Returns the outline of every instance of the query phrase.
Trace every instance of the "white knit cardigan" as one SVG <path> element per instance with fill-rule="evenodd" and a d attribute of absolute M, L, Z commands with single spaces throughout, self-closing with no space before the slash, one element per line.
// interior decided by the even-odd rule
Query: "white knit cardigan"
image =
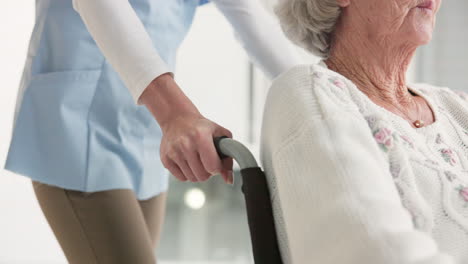
<path fill-rule="evenodd" d="M 427 100 L 435 114 L 436 122 L 420 129 L 413 128 L 407 121 L 374 103 L 349 80 L 337 73 L 330 70 L 323 64 L 298 66 L 275 79 L 266 103 L 262 136 L 262 160 L 272 193 L 273 206 L 282 255 L 285 263 L 304 264 L 462 264 L 468 264 L 468 102 L 463 95 L 448 89 L 424 85 L 410 85 L 410 89 Z"/>

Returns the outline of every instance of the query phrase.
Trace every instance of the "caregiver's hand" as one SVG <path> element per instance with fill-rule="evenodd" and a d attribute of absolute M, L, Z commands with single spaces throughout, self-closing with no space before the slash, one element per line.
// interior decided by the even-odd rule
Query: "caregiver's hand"
<path fill-rule="evenodd" d="M 188 180 L 194 182 L 208 180 L 212 175 L 221 174 L 224 179 L 227 183 L 233 183 L 232 169 L 233 159 L 225 159 L 221 161 L 217 154 L 213 141 L 214 137 L 224 136 L 233 137 L 230 131 L 203 117 L 194 105 L 185 95 L 176 83 L 170 74 L 164 74 L 153 81 L 145 90 L 141 96 L 139 101 L 146 106 L 157 120 L 163 132 L 163 136 L 161 144 L 160 153 L 163 164 L 176 178 L 182 181 Z"/>

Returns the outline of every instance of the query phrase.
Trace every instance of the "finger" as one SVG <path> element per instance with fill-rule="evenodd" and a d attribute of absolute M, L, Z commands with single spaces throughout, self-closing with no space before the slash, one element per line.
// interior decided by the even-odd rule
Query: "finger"
<path fill-rule="evenodd" d="M 227 158 L 222 159 L 223 169 L 223 170 L 227 171 L 231 170 L 232 172 L 233 168 L 233 159 L 229 157 Z"/>
<path fill-rule="evenodd" d="M 184 159 L 186 159 L 187 163 L 195 177 L 196 177 L 197 181 L 204 181 L 208 179 L 210 175 L 210 173 L 206 171 L 200 159 L 199 154 L 196 149 L 197 147 L 194 140 L 191 140 L 187 138 L 185 138 L 180 141 L 180 146 L 181 152 L 183 155 Z"/>
<path fill-rule="evenodd" d="M 180 169 L 177 165 L 177 164 L 172 161 L 168 160 L 164 163 L 165 165 L 165 166 L 174 177 L 180 181 L 184 182 L 188 180 L 187 179 L 184 175 Z"/>
<path fill-rule="evenodd" d="M 225 182 L 232 185 L 234 183 L 233 172 L 233 159 L 231 158 L 225 158 L 221 160 L 222 164 L 222 169 L 220 173 Z M 215 133 L 215 137 L 224 136 L 231 138 L 233 137 L 232 132 L 223 127 L 219 126 L 218 128 L 217 126 L 217 130 Z"/>
<path fill-rule="evenodd" d="M 222 169 L 222 164 L 215 147 L 213 141 L 213 134 L 207 133 L 199 138 L 198 147 L 202 164 L 206 171 L 213 175 L 221 173 Z"/>
<path fill-rule="evenodd" d="M 163 155 L 161 152 L 161 160 L 164 167 L 169 170 L 169 172 L 179 180 L 184 182 L 187 181 L 187 178 L 185 177 L 180 169 L 177 164 L 173 161 L 171 159 L 168 155 Z"/>
<path fill-rule="evenodd" d="M 192 170 L 195 176 L 198 180 L 202 182 L 207 180 L 209 179 L 211 175 L 204 167 L 200 158 L 200 154 L 197 152 L 192 152 L 187 154 L 187 158 L 188 164 Z"/>
<path fill-rule="evenodd" d="M 231 158 L 226 158 L 222 160 L 223 165 L 223 169 L 221 173 L 222 176 L 226 183 L 231 184 L 235 183 L 234 182 L 233 171 L 233 159 Z"/>
<path fill-rule="evenodd" d="M 180 155 L 177 156 L 179 157 L 176 157 L 173 159 L 174 161 L 180 169 L 185 177 L 190 181 L 192 182 L 196 182 L 197 180 L 192 171 L 188 165 L 187 161 Z"/>
<path fill-rule="evenodd" d="M 230 171 L 225 171 L 221 172 L 221 175 L 223 179 L 227 184 L 232 184 L 230 185 L 234 184 L 234 180 L 233 171 L 229 170 Z"/>

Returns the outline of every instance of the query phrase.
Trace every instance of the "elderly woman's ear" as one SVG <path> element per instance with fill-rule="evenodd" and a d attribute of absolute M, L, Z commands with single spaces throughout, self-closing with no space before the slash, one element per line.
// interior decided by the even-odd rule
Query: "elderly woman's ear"
<path fill-rule="evenodd" d="M 348 7 L 350 4 L 351 0 L 337 0 L 338 5 L 343 8 L 346 7 Z"/>

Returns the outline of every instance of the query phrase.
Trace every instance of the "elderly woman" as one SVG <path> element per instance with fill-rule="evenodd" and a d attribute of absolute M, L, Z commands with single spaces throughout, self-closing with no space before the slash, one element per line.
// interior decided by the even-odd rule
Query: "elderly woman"
<path fill-rule="evenodd" d="M 399 264 L 468 263 L 468 104 L 464 97 L 448 89 L 424 84 L 407 84 L 405 74 L 416 49 L 430 41 L 441 0 L 283 0 L 276 8 L 285 32 L 292 40 L 324 59 L 319 65 L 297 66 L 275 80 L 267 101 L 262 138 L 262 158 L 273 192 L 272 198 L 282 254 L 286 263 L 303 264 L 319 263 L 324 264 Z"/>

